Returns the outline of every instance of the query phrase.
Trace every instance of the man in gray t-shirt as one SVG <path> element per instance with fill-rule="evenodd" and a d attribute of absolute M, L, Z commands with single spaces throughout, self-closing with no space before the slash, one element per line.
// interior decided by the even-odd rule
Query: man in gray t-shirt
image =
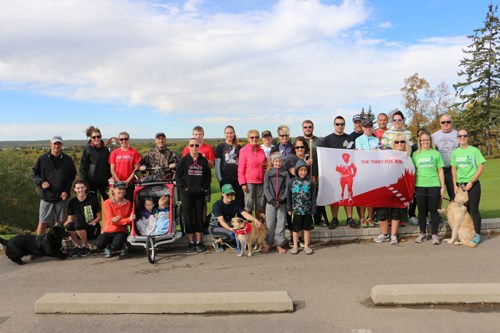
<path fill-rule="evenodd" d="M 445 182 L 449 198 L 452 200 L 454 199 L 454 189 L 451 171 L 450 162 L 452 152 L 458 147 L 457 131 L 453 129 L 452 123 L 452 119 L 450 115 L 445 114 L 441 117 L 440 122 L 441 130 L 437 131 L 432 134 L 432 140 L 435 144 L 436 148 L 440 153 L 443 159 L 444 163 L 444 168 Z"/>

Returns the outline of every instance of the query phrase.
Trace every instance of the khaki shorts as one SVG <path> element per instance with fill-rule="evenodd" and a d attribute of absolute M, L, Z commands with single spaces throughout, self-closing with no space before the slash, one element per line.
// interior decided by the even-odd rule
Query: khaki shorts
<path fill-rule="evenodd" d="M 62 201 L 52 202 L 48 202 L 40 199 L 39 218 L 39 222 L 44 224 L 54 222 L 54 221 L 59 224 L 65 221 L 66 216 L 68 199 Z"/>
<path fill-rule="evenodd" d="M 263 184 L 246 184 L 247 186 L 248 192 L 244 192 L 244 196 L 245 210 L 249 212 L 254 212 L 254 206 L 256 211 L 265 212 L 265 199 L 263 191 Z"/>

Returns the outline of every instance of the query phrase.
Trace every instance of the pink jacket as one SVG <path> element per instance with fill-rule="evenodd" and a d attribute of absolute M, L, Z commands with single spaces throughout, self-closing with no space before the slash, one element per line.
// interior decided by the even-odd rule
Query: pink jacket
<path fill-rule="evenodd" d="M 239 153 L 238 168 L 238 181 L 240 185 L 247 184 L 263 184 L 264 178 L 264 174 L 266 162 L 266 157 L 263 149 L 259 145 L 255 153 L 253 150 L 253 145 L 248 143 L 245 147 L 241 148 Z"/>

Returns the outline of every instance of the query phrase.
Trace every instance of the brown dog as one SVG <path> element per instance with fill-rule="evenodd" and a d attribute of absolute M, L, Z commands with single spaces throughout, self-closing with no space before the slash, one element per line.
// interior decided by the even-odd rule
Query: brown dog
<path fill-rule="evenodd" d="M 450 202 L 446 210 L 440 209 L 437 211 L 441 214 L 445 213 L 452 231 L 451 239 L 445 239 L 448 243 L 458 245 L 462 244 L 468 247 L 475 247 L 478 245 L 470 241 L 474 238 L 475 231 L 472 219 L 465 205 L 468 201 L 468 193 L 460 187 L 456 195 L 454 201 Z"/>
<path fill-rule="evenodd" d="M 252 256 L 252 249 L 256 252 L 261 251 L 262 247 L 266 246 L 265 240 L 267 235 L 267 228 L 265 222 L 265 216 L 263 213 L 259 216 L 259 220 L 262 224 L 262 228 L 258 229 L 254 222 L 249 222 L 238 217 L 231 218 L 231 224 L 235 230 L 235 232 L 237 239 L 241 245 L 241 249 L 238 256 L 243 256 L 246 247 L 248 251 L 247 256 Z M 255 248 L 253 245 L 255 242 Z"/>

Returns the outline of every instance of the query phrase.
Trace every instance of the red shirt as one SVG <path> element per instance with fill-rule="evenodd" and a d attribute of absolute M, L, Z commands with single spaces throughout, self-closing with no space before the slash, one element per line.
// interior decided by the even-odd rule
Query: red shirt
<path fill-rule="evenodd" d="M 120 181 L 126 181 L 134 170 L 135 165 L 140 163 L 141 157 L 137 150 L 129 146 L 128 150 L 124 151 L 120 148 L 112 151 L 109 158 L 109 164 L 115 164 L 115 171 Z M 136 180 L 132 179 L 131 184 Z"/>

